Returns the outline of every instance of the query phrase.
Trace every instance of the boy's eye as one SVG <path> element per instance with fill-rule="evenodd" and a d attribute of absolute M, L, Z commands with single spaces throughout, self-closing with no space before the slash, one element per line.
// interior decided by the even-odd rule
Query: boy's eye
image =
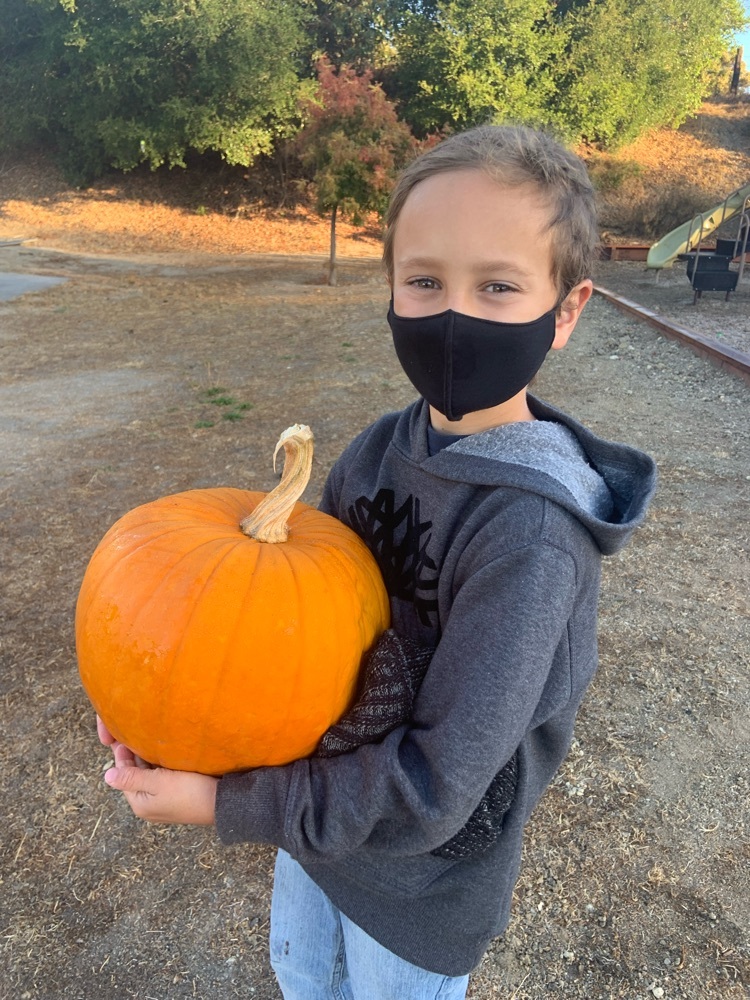
<path fill-rule="evenodd" d="M 485 290 L 494 293 L 499 293 L 510 292 L 514 290 L 513 287 L 503 282 L 490 282 L 485 288 Z"/>
<path fill-rule="evenodd" d="M 440 286 L 435 279 L 425 277 L 423 278 L 416 278 L 412 279 L 408 282 L 409 286 L 426 289 L 436 289 Z"/>

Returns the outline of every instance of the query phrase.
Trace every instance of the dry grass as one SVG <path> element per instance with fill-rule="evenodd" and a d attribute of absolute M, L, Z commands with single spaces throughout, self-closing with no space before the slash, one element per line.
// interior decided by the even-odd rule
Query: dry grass
<path fill-rule="evenodd" d="M 71 189 L 48 159 L 40 156 L 30 159 L 25 156 L 0 162 L 0 238 L 21 235 L 61 249 L 94 253 L 149 253 L 190 252 L 210 254 L 281 253 L 329 253 L 329 225 L 304 204 L 279 206 L 278 199 L 260 199 L 258 189 L 244 181 L 242 171 L 212 172 L 205 168 L 186 173 L 163 169 L 154 173 L 142 170 L 129 174 L 115 174 L 98 180 L 85 190 Z M 337 226 L 338 253 L 348 257 L 377 256 L 380 252 L 380 226 L 374 217 L 368 227 L 355 227 L 340 219 Z"/>
<path fill-rule="evenodd" d="M 704 104 L 700 112 L 679 131 L 661 130 L 649 134 L 611 155 L 594 153 L 587 156 L 593 178 L 598 187 L 602 227 L 612 242 L 657 239 L 694 215 L 719 203 L 733 190 L 750 181 L 750 101 L 715 101 Z"/>
<path fill-rule="evenodd" d="M 238 169 L 198 170 L 184 174 L 166 170 L 109 176 L 85 190 L 72 190 L 46 160 L 8 159 L 0 165 L 3 200 L 0 215 L 0 238 L 21 235 L 67 250 L 100 253 L 200 252 L 205 253 L 328 253 L 328 225 L 301 203 L 284 205 L 278 179 L 263 169 L 256 178 Z M 612 155 L 582 149 L 599 189 L 601 220 L 606 238 L 613 242 L 653 241 L 687 218 L 720 202 L 729 192 L 750 179 L 750 101 L 720 100 L 705 103 L 699 113 L 679 131 L 656 130 Z M 344 256 L 366 257 L 380 254 L 380 230 L 376 218 L 364 230 L 339 222 L 339 252 Z"/>

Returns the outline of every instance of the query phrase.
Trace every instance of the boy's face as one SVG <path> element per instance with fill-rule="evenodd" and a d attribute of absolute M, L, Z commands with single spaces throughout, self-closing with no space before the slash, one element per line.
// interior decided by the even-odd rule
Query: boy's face
<path fill-rule="evenodd" d="M 548 227 L 550 208 L 532 183 L 513 187 L 502 186 L 480 170 L 468 169 L 434 175 L 417 184 L 406 200 L 396 223 L 392 287 L 394 312 L 401 317 L 431 316 L 449 309 L 483 319 L 515 323 L 531 322 L 555 307 L 559 295 L 552 277 L 552 242 Z M 564 347 L 592 290 L 591 281 L 583 281 L 573 289 L 562 304 L 556 319 L 553 349 Z M 508 420 L 529 419 L 523 390 L 501 414 L 488 414 L 479 420 L 488 426 Z M 478 430 L 473 413 L 445 428 L 461 433 Z M 432 413 L 434 426 L 441 423 L 439 414 Z"/>

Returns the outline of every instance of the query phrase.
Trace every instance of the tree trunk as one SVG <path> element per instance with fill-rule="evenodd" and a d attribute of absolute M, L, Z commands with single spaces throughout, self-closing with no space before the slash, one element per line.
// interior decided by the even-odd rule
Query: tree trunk
<path fill-rule="evenodd" d="M 336 271 L 336 222 L 338 205 L 336 203 L 331 212 L 330 239 L 330 252 L 329 263 L 328 282 L 329 286 L 336 286 L 337 282 Z"/>

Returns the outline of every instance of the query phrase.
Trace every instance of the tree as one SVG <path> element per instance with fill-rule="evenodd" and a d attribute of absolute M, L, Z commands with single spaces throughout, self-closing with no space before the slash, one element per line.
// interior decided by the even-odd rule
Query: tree
<path fill-rule="evenodd" d="M 373 69 L 376 75 L 383 64 L 387 62 L 392 44 L 403 28 L 405 18 L 413 14 L 423 14 L 431 10 L 434 0 L 310 0 L 310 17 L 306 25 L 312 54 L 311 65 L 314 66 L 318 58 L 325 55 L 337 71 L 345 64 L 355 68 L 358 73 Z"/>
<path fill-rule="evenodd" d="M 322 55 L 327 57 L 337 71 L 343 65 L 351 65 L 361 72 L 372 66 L 382 35 L 382 23 L 379 8 L 382 4 L 368 0 L 313 0 L 311 17 L 308 23 L 309 40 L 312 45 L 313 64 Z"/>
<path fill-rule="evenodd" d="M 728 47 L 733 31 L 740 27 L 743 20 L 740 0 L 569 0 L 557 6 L 569 41 L 557 67 L 558 89 L 554 100 L 557 113 L 565 119 L 574 134 L 601 145 L 615 146 L 631 140 L 647 129 L 659 126 L 678 127 L 699 105 L 712 86 L 712 74 Z"/>
<path fill-rule="evenodd" d="M 649 127 L 680 125 L 712 88 L 715 69 L 743 20 L 741 0 L 556 0 L 400 0 L 398 18 L 391 17 L 392 62 L 381 76 L 389 96 L 398 102 L 401 114 L 418 135 L 442 129 L 461 129 L 487 121 L 517 120 L 536 125 L 550 125 L 571 140 L 585 139 L 607 147 L 630 140 Z"/>
<path fill-rule="evenodd" d="M 329 60 L 317 85 L 322 102 L 335 100 L 333 78 L 339 70 L 341 91 L 353 86 L 353 66 L 364 90 L 380 81 L 387 96 L 398 105 L 400 117 L 419 137 L 490 121 L 514 120 L 553 126 L 566 137 L 610 147 L 632 139 L 649 127 L 679 125 L 715 87 L 719 63 L 744 19 L 740 0 L 246 0 L 3 0 L 0 40 L 0 149 L 35 140 L 57 150 L 70 179 L 88 181 L 109 166 L 127 170 L 140 163 L 184 165 L 187 151 L 217 151 L 228 163 L 247 165 L 301 129 L 300 98 L 315 86 L 311 71 L 320 52 Z M 316 113 L 308 108 L 308 131 L 322 128 Z M 332 132 L 334 146 L 348 132 Z M 332 148 L 331 158 L 347 155 Z"/>
<path fill-rule="evenodd" d="M 549 0 L 437 0 L 407 8 L 394 40 L 395 56 L 392 72 L 386 77 L 390 95 L 397 98 L 404 118 L 420 134 L 512 118 L 538 124 L 548 120 L 547 108 L 555 88 L 553 65 L 564 46 L 565 37 L 552 17 Z"/>
<path fill-rule="evenodd" d="M 296 52 L 301 48 L 304 0 L 7 0 L 15 15 L 5 20 L 0 48 L 3 57 L 0 84 L 13 102 L 3 113 L 10 120 L 5 142 L 31 138 L 51 141 L 63 154 L 69 174 L 90 179 L 109 165 L 128 170 L 139 163 L 183 165 L 187 150 L 216 150 L 230 163 L 249 165 L 259 154 L 270 150 L 276 137 L 300 125 L 297 115 L 300 84 Z"/>
<path fill-rule="evenodd" d="M 330 214 L 330 251 L 328 275 L 329 284 L 336 285 L 336 220 L 339 212 L 352 218 L 356 225 L 361 223 L 366 212 L 383 212 L 396 173 L 415 152 L 417 145 L 408 127 L 398 118 L 395 107 L 378 84 L 373 83 L 371 71 L 359 73 L 345 64 L 337 72 L 327 58 L 323 57 L 317 63 L 318 89 L 315 97 L 306 104 L 307 121 L 295 142 L 301 161 L 312 173 L 317 207 L 320 214 Z"/>

